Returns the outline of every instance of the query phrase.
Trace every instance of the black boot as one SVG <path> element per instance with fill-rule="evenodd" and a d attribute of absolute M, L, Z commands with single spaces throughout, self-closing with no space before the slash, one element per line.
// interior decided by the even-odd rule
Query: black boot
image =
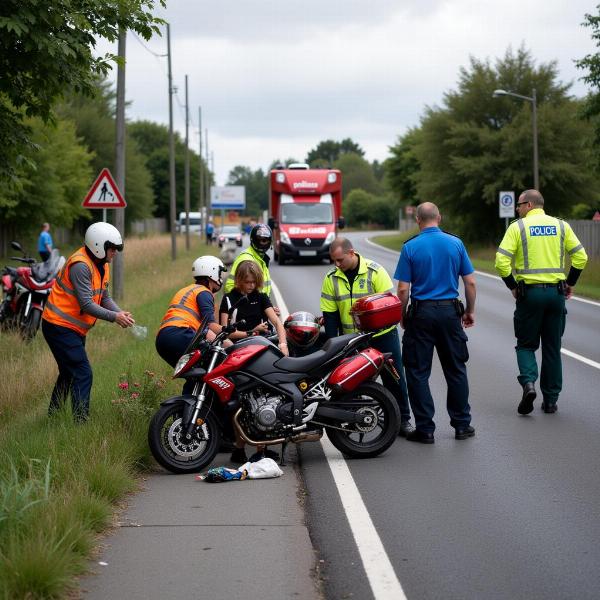
<path fill-rule="evenodd" d="M 533 403 L 536 397 L 536 392 L 534 383 L 528 382 L 523 385 L 523 393 L 521 401 L 518 407 L 518 413 L 522 415 L 530 414 L 533 410 Z"/>

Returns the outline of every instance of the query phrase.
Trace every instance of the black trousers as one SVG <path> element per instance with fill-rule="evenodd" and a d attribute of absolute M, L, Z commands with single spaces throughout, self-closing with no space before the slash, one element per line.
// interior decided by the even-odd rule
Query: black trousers
<path fill-rule="evenodd" d="M 469 392 L 466 364 L 468 360 L 467 338 L 454 306 L 446 303 L 424 303 L 419 305 L 416 314 L 407 319 L 405 332 L 403 338 L 403 358 L 411 406 L 415 419 L 415 425 L 418 431 L 433 433 L 435 429 L 434 417 L 435 408 L 429 385 L 434 348 L 437 352 L 447 384 L 447 409 L 452 427 L 459 428 L 469 426 L 471 419 L 468 400 Z"/>

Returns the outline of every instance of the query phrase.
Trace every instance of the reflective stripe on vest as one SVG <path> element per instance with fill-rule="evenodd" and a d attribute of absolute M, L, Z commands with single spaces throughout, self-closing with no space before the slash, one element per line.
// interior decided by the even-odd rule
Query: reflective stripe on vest
<path fill-rule="evenodd" d="M 358 273 L 353 282 L 350 291 L 350 285 L 348 281 L 340 276 L 335 274 L 331 274 L 331 278 L 333 289 L 333 295 L 322 292 L 321 297 L 336 302 L 341 323 L 342 328 L 344 333 L 353 333 L 358 331 L 355 326 L 350 310 L 354 302 L 359 299 L 376 293 L 373 281 L 374 275 L 380 267 L 377 263 L 367 262 L 367 273 Z M 361 281 L 365 282 L 366 291 L 355 291 L 357 284 Z M 377 334 L 376 337 L 393 329 L 393 326 Z M 346 290 L 342 290 L 340 283 L 342 280 L 345 284 Z"/>
<path fill-rule="evenodd" d="M 559 219 L 554 219 L 558 222 L 559 232 L 559 265 L 555 267 L 550 267 L 532 268 L 530 264 L 531 262 L 529 254 L 529 239 L 527 233 L 526 225 L 523 218 L 519 218 L 517 222 L 518 223 L 523 255 L 523 268 L 515 268 L 516 274 L 522 275 L 545 274 L 557 274 L 564 275 L 565 241 L 565 226 L 563 221 Z M 499 248 L 497 251 L 512 258 L 512 254 Z M 532 226 L 529 228 L 538 227 L 541 229 L 545 227 L 556 227 L 548 225 L 542 225 L 538 226 Z"/>
<path fill-rule="evenodd" d="M 193 284 L 179 290 L 173 297 L 160 325 L 159 331 L 166 327 L 173 327 L 190 328 L 197 330 L 201 324 L 202 318 L 198 310 L 197 295 L 205 291 L 211 292 L 207 287 L 197 284 Z"/>
<path fill-rule="evenodd" d="M 97 306 L 101 304 L 103 291 L 107 288 L 110 280 L 110 267 L 108 263 L 104 263 L 104 279 L 101 275 L 97 266 L 82 247 L 71 255 L 55 280 L 48 299 L 43 315 L 44 320 L 56 325 L 75 330 L 82 335 L 86 335 L 96 322 L 96 318 L 82 311 L 73 286 L 70 280 L 70 270 L 73 265 L 79 262 L 86 263 L 91 273 L 92 300 Z"/>

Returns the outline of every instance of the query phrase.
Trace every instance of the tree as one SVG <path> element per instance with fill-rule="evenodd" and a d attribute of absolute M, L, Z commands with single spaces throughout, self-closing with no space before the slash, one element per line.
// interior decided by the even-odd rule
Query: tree
<path fill-rule="evenodd" d="M 151 175 L 155 206 L 154 211 L 155 216 L 169 218 L 170 210 L 169 147 L 169 131 L 167 126 L 149 121 L 137 121 L 128 124 L 128 132 L 135 142 L 144 158 L 145 165 Z M 185 183 L 184 179 L 185 159 L 185 144 L 177 133 L 175 133 L 176 206 L 176 213 L 184 211 L 184 203 Z M 190 194 L 192 207 L 198 206 L 198 196 L 200 167 L 198 154 L 190 149 Z M 209 184 L 213 183 L 212 175 L 203 160 L 202 165 L 204 176 L 208 178 Z"/>
<path fill-rule="evenodd" d="M 420 170 L 420 164 L 415 152 L 415 148 L 419 140 L 420 130 L 416 128 L 410 130 L 403 136 L 399 137 L 397 144 L 391 147 L 390 150 L 392 156 L 385 161 L 385 184 L 399 197 L 401 206 L 417 204 L 419 200 L 417 189 L 417 176 Z"/>
<path fill-rule="evenodd" d="M 364 150 L 349 137 L 339 142 L 332 140 L 326 140 L 322 141 L 313 149 L 307 154 L 306 162 L 313 167 L 320 167 L 322 168 L 329 167 L 340 158 L 342 154 L 353 153 L 364 157 Z"/>
<path fill-rule="evenodd" d="M 488 62 L 471 58 L 470 69 L 461 68 L 457 90 L 445 94 L 443 107 L 427 108 L 413 150 L 421 168 L 415 176 L 419 199 L 436 201 L 453 229 L 470 240 L 497 241 L 504 226 L 498 216 L 498 191 L 512 189 L 518 191 L 533 187 L 531 113 L 530 103 L 507 97 L 492 99 L 493 90 L 500 88 L 529 96 L 533 88 L 537 90 L 540 169 L 540 186 L 550 211 L 557 216 L 569 216 L 572 205 L 597 196 L 597 180 L 590 166 L 591 160 L 589 127 L 577 117 L 580 104 L 567 95 L 569 87 L 557 82 L 557 65 L 553 62 L 536 66 L 528 51 L 522 48 L 515 53 L 510 50 L 493 66 Z"/>
<path fill-rule="evenodd" d="M 396 220 L 395 216 L 396 212 L 394 205 L 388 198 L 375 196 L 359 188 L 353 190 L 344 198 L 343 205 L 343 213 L 349 225 L 356 227 L 366 226 L 373 224 L 384 227 L 393 227 Z"/>
<path fill-rule="evenodd" d="M 96 90 L 92 98 L 81 94 L 72 94 L 56 108 L 57 114 L 73 120 L 76 126 L 77 134 L 93 154 L 92 167 L 95 174 L 105 167 L 112 168 L 115 158 L 115 94 L 110 84 L 98 78 L 96 85 Z M 126 138 L 125 198 L 127 203 L 126 218 L 127 226 L 133 220 L 151 217 L 154 209 L 154 194 L 152 186 L 152 178 L 145 164 L 146 160 L 140 150 L 136 141 L 127 130 Z"/>
<path fill-rule="evenodd" d="M 261 168 L 253 172 L 250 167 L 238 165 L 230 171 L 228 179 L 228 185 L 237 185 L 244 186 L 246 191 L 246 215 L 259 216 L 263 211 L 268 209 L 269 186 L 268 177 Z"/>
<path fill-rule="evenodd" d="M 114 42 L 118 39 L 119 29 L 134 31 L 146 39 L 158 32 L 158 26 L 162 21 L 154 17 L 151 12 L 157 2 L 164 6 L 164 0 L 3 0 L 0 7 L 0 179 L 15 178 L 17 174 L 15 166 L 22 159 L 32 160 L 33 141 L 30 137 L 31 132 L 24 120 L 24 116 L 38 116 L 45 122 L 51 121 L 53 104 L 69 90 L 93 95 L 96 75 L 107 75 L 115 56 L 111 55 L 95 56 L 93 52 L 98 36 Z"/>
<path fill-rule="evenodd" d="M 370 163 L 358 154 L 352 153 L 343 153 L 335 162 L 333 166 L 341 171 L 342 175 L 343 193 L 344 196 L 348 194 L 355 189 L 361 189 L 372 194 L 377 194 L 379 191 L 379 185 L 375 177 Z"/>
<path fill-rule="evenodd" d="M 77 218 L 89 214 L 87 210 L 81 207 L 82 200 L 92 180 L 92 170 L 89 166 L 93 156 L 79 141 L 76 135 L 75 125 L 71 121 L 58 119 L 54 125 L 44 124 L 40 118 L 26 120 L 25 125 L 29 128 L 32 143 L 36 145 L 36 150 L 30 149 L 31 153 L 35 152 L 35 166 L 31 160 L 26 160 L 16 167 L 16 175 L 20 185 L 7 188 L 0 197 L 0 221 L 4 224 L 9 224 L 24 232 L 29 232 L 38 228 L 44 221 L 70 228 Z"/>
<path fill-rule="evenodd" d="M 593 121 L 595 136 L 594 143 L 596 150 L 600 149 L 600 52 L 586 55 L 583 59 L 576 61 L 577 68 L 582 69 L 586 73 L 582 79 L 586 83 L 596 90 L 588 95 L 584 107 L 583 113 L 586 118 Z M 592 32 L 591 37 L 596 42 L 596 46 L 600 48 L 600 5 L 595 8 L 599 13 L 594 15 L 586 13 L 583 26 L 590 28 Z M 600 154 L 597 161 L 600 163 Z"/>

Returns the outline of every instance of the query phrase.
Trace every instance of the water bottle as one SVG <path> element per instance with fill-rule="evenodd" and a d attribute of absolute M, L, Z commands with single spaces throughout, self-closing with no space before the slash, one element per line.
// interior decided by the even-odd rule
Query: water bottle
<path fill-rule="evenodd" d="M 146 340 L 148 332 L 147 327 L 141 325 L 135 324 L 130 327 L 131 334 L 138 340 Z"/>

